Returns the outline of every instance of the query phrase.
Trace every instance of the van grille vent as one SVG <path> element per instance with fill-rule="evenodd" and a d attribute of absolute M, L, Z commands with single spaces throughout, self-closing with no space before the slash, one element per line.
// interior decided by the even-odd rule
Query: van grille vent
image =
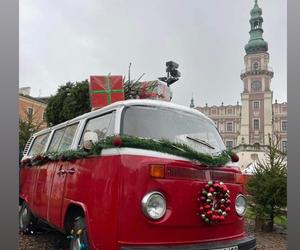
<path fill-rule="evenodd" d="M 206 180 L 206 178 L 205 171 L 201 170 L 193 169 L 189 168 L 177 167 L 167 167 L 166 176 L 168 178 L 176 178 L 183 179 L 202 180 Z"/>
<path fill-rule="evenodd" d="M 222 181 L 226 183 L 234 183 L 235 181 L 235 173 L 220 171 L 210 171 L 210 175 L 212 180 L 217 180 Z"/>

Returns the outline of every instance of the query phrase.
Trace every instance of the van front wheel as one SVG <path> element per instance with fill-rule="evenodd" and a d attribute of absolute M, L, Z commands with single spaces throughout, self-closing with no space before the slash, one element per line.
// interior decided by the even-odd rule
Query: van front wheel
<path fill-rule="evenodd" d="M 86 227 L 86 225 L 83 217 L 76 217 L 73 223 L 73 227 L 71 231 L 71 235 L 70 250 L 89 250 L 90 248 Z"/>

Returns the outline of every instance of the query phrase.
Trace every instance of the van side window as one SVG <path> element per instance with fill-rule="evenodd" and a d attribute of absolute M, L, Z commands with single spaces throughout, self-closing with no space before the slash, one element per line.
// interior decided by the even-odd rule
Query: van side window
<path fill-rule="evenodd" d="M 80 148 L 83 144 L 83 137 L 84 133 L 89 132 L 94 132 L 97 134 L 98 138 L 98 140 L 105 138 L 107 136 L 113 135 L 114 134 L 115 120 L 115 112 L 113 112 L 108 114 L 94 118 L 90 119 L 87 123 L 84 130 L 80 143 Z"/>
<path fill-rule="evenodd" d="M 48 149 L 47 151 L 52 152 L 57 152 L 55 151 L 61 152 L 69 149 L 72 143 L 78 124 L 79 123 L 77 123 L 64 128 L 62 128 L 55 131 L 52 139 Z"/>
<path fill-rule="evenodd" d="M 49 137 L 50 133 L 46 133 L 48 134 L 45 134 L 38 136 L 35 138 L 30 150 L 29 149 L 28 155 L 31 156 L 37 155 L 43 152 L 44 149 Z"/>
<path fill-rule="evenodd" d="M 65 130 L 64 134 L 60 143 L 57 151 L 61 152 L 69 149 L 71 145 L 77 128 L 78 124 L 74 124 L 72 125 L 67 127 Z"/>
<path fill-rule="evenodd" d="M 63 129 L 59 129 L 55 131 L 53 136 L 51 142 L 47 151 L 52 152 L 53 152 L 57 151 L 58 147 L 64 133 L 65 129 L 66 128 L 61 128 Z"/>

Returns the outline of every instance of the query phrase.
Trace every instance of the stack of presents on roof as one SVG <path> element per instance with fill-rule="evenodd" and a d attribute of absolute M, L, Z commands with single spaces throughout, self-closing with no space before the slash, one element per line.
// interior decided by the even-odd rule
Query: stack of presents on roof
<path fill-rule="evenodd" d="M 166 63 L 168 77 L 161 77 L 156 80 L 150 81 L 139 81 L 127 80 L 126 82 L 124 77 L 120 75 L 96 75 L 90 76 L 90 97 L 91 105 L 93 110 L 101 108 L 115 102 L 130 99 L 148 99 L 168 101 L 172 100 L 172 93 L 170 89 L 170 85 L 179 79 L 181 73 L 177 70 L 178 64 L 171 61 Z"/>
<path fill-rule="evenodd" d="M 169 101 L 171 100 L 172 94 L 169 86 L 165 83 L 159 80 L 138 82 L 140 81 L 128 81 L 124 82 L 124 78 L 119 75 L 109 75 L 105 76 L 90 76 L 90 95 L 91 105 L 93 109 L 101 108 L 115 102 L 130 99 L 149 99 Z"/>

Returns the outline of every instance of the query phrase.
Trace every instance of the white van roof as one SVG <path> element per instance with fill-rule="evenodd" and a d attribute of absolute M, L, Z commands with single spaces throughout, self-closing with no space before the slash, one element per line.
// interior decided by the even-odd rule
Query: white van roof
<path fill-rule="evenodd" d="M 76 122 L 82 120 L 91 116 L 91 117 L 96 116 L 114 109 L 124 106 L 128 107 L 129 106 L 137 106 L 135 105 L 150 106 L 161 107 L 179 110 L 200 116 L 210 122 L 215 126 L 215 123 L 209 118 L 198 110 L 183 106 L 184 105 L 175 104 L 170 102 L 164 101 L 153 100 L 145 99 L 129 99 L 131 100 L 126 100 L 113 103 L 102 108 L 84 114 L 67 121 L 45 129 L 38 132 L 34 134 L 34 136 L 46 133 L 47 132 L 57 128 L 62 127 L 65 125 Z"/>

